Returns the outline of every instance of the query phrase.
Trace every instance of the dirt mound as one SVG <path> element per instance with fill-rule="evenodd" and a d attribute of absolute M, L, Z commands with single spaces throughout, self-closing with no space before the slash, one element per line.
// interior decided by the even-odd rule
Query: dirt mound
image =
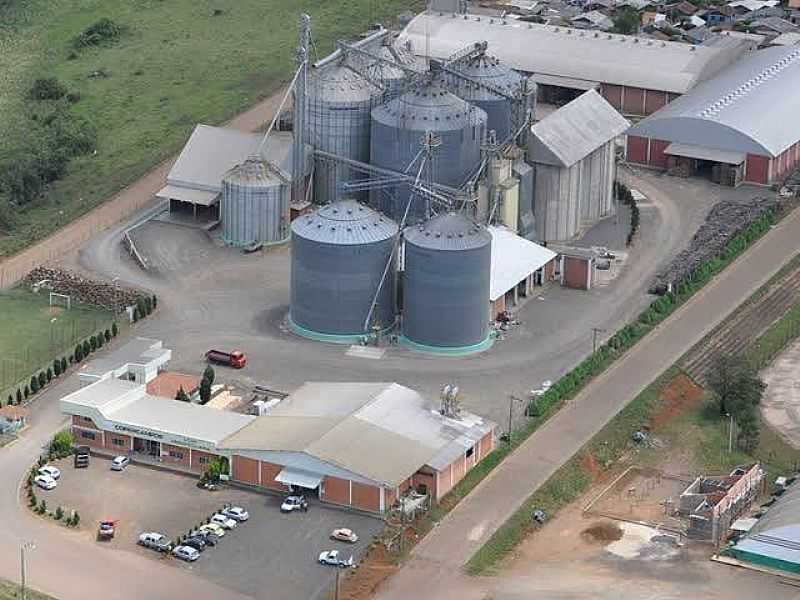
<path fill-rule="evenodd" d="M 590 540 L 598 542 L 607 543 L 621 539 L 623 535 L 623 531 L 619 524 L 613 522 L 606 521 L 602 522 L 597 522 L 581 532 L 582 536 Z"/>
<path fill-rule="evenodd" d="M 657 431 L 665 426 L 686 409 L 697 404 L 704 395 L 704 390 L 698 386 L 686 375 L 682 373 L 674 378 L 661 392 L 659 398 L 660 408 L 651 416 L 650 425 L 651 430 Z"/>

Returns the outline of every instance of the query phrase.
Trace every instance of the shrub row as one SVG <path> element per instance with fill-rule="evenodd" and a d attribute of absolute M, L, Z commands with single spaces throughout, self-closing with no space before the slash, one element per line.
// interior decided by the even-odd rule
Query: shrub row
<path fill-rule="evenodd" d="M 50 516 L 57 521 L 63 521 L 68 527 L 77 527 L 80 522 L 80 515 L 74 509 L 67 514 L 62 506 L 58 506 L 55 511 L 49 512 L 45 499 L 38 500 L 34 480 L 40 468 L 52 460 L 63 458 L 71 454 L 73 441 L 72 434 L 67 430 L 63 430 L 55 435 L 49 446 L 47 455 L 39 458 L 36 464 L 31 467 L 25 483 L 29 508 L 37 514 Z"/>
<path fill-rule="evenodd" d="M 640 220 L 640 210 L 629 188 L 623 182 L 615 181 L 614 186 L 615 196 L 631 209 L 630 229 L 626 239 L 626 246 L 630 247 L 639 228 Z"/>

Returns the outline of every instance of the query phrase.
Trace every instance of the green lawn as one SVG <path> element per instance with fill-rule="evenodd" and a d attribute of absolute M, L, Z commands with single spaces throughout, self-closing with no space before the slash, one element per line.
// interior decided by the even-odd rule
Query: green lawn
<path fill-rule="evenodd" d="M 70 0 L 8 0 L 0 4 L 14 6 L 0 15 L 0 154 L 10 151 L 25 132 L 21 128 L 25 94 L 36 77 L 56 76 L 82 98 L 72 109 L 93 121 L 98 131 L 97 154 L 78 158 L 70 164 L 66 177 L 52 186 L 44 197 L 18 213 L 18 221 L 9 235 L 0 235 L 0 257 L 13 253 L 87 211 L 179 149 L 197 122 L 221 123 L 275 90 L 291 76 L 298 15 L 303 10 L 312 15 L 315 46 L 321 54 L 331 49 L 337 39 L 363 32 L 371 22 L 393 18 L 407 8 L 419 8 L 421 0 Z M 68 47 L 72 38 L 102 17 L 109 17 L 128 30 L 115 45 L 81 51 L 77 59 L 68 60 Z M 90 78 L 88 74 L 103 70 L 106 78 Z"/>
<path fill-rule="evenodd" d="M 4 580 L 0 580 L 0 600 L 21 600 L 20 589 L 18 584 L 9 582 Z M 28 600 L 55 600 L 52 597 L 28 588 L 26 589 L 25 598 Z"/>
<path fill-rule="evenodd" d="M 86 337 L 110 326 L 113 317 L 110 312 L 91 307 L 73 305 L 69 311 L 59 307 L 49 308 L 48 293 L 34 294 L 17 289 L 0 294 L 0 374 L 0 400 L 4 405 L 16 382 L 27 382 L 33 372 L 49 366 L 54 358 L 64 356 L 68 358 L 78 341 L 83 341 Z"/>

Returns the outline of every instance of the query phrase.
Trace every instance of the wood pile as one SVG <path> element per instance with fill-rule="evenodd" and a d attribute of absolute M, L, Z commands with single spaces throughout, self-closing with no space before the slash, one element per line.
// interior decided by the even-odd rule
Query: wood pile
<path fill-rule="evenodd" d="M 115 312 L 120 312 L 128 306 L 134 305 L 138 299 L 147 295 L 141 291 L 118 284 L 90 279 L 74 272 L 59 268 L 40 266 L 28 273 L 24 280 L 25 284 L 32 287 L 44 282 L 40 288 L 70 296 L 72 302 L 87 304 L 100 307 Z"/>

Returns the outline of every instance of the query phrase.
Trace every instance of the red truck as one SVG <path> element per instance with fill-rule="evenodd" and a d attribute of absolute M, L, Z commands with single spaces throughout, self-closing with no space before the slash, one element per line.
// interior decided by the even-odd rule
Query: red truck
<path fill-rule="evenodd" d="M 246 356 L 242 351 L 236 350 L 230 352 L 226 352 L 212 349 L 207 352 L 205 356 L 207 361 L 213 363 L 232 367 L 238 369 L 245 367 L 247 360 Z"/>

